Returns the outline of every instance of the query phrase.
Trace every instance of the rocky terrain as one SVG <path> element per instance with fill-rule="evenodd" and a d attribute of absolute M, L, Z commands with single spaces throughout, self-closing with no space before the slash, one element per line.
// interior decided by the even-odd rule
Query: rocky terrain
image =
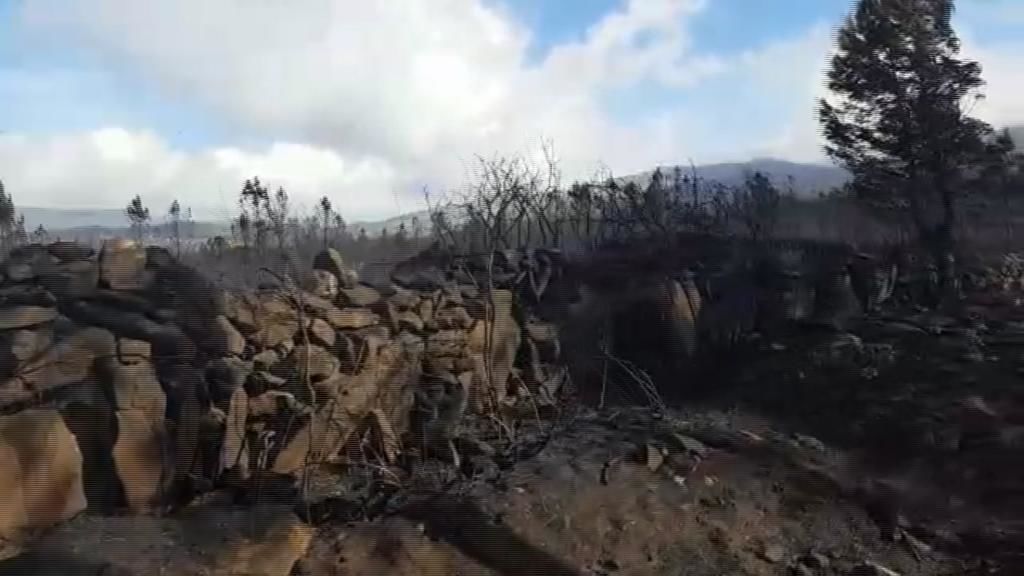
<path fill-rule="evenodd" d="M 363 284 L 333 249 L 320 253 L 301 282 L 270 276 L 260 290 L 224 291 L 159 249 L 110 240 L 98 252 L 70 243 L 22 246 L 4 264 L 0 300 L 4 383 L 0 384 L 0 480 L 9 496 L 0 508 L 1 574 L 309 574 L 835 574 L 839 575 L 1018 574 L 1022 569 L 1019 503 L 1024 480 L 1015 465 L 1024 429 L 1018 383 L 1024 364 L 1024 268 L 1014 256 L 979 270 L 954 312 L 919 306 L 929 290 L 908 265 L 839 247 L 781 243 L 771 248 L 772 275 L 749 263 L 750 246 L 692 240 L 667 259 L 628 251 L 571 263 L 545 249 L 454 258 L 435 247 L 395 268 L 390 286 Z"/>

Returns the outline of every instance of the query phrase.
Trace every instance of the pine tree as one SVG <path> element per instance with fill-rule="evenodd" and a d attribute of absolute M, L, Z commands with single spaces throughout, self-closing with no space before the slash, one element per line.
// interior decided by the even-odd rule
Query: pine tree
<path fill-rule="evenodd" d="M 323 196 L 320 201 L 320 209 L 322 216 L 322 231 L 323 237 L 322 241 L 324 250 L 328 247 L 328 233 L 330 225 L 330 218 L 332 211 L 332 206 L 330 200 L 327 196 Z"/>
<path fill-rule="evenodd" d="M 275 193 L 273 205 L 268 200 L 265 205 L 265 210 L 268 216 L 269 226 L 271 231 L 277 240 L 278 250 L 283 253 L 287 240 L 287 226 L 289 210 L 289 196 L 283 187 L 279 187 Z"/>
<path fill-rule="evenodd" d="M 14 239 L 15 245 L 22 245 L 28 243 L 29 237 L 26 228 L 25 218 L 24 214 L 20 214 L 16 221 L 14 232 Z"/>
<path fill-rule="evenodd" d="M 414 241 L 418 241 L 423 233 L 423 226 L 421 221 L 419 217 L 414 215 L 411 219 L 411 236 Z"/>
<path fill-rule="evenodd" d="M 394 246 L 399 249 L 399 254 L 404 256 L 404 252 L 408 245 L 408 234 L 406 226 L 404 222 L 400 222 L 398 229 L 394 235 Z"/>
<path fill-rule="evenodd" d="M 175 245 L 176 255 L 180 259 L 181 251 L 181 207 L 177 199 L 175 199 L 170 206 L 168 211 L 171 227 L 172 239 Z"/>
<path fill-rule="evenodd" d="M 5 253 L 15 246 L 16 214 L 15 207 L 12 196 L 7 194 L 2 181 L 0 181 L 0 249 Z"/>
<path fill-rule="evenodd" d="M 141 243 L 144 236 L 145 227 L 150 219 L 150 210 L 143 205 L 140 195 L 136 195 L 130 202 L 125 210 L 126 215 L 129 219 L 133 234 L 137 242 Z"/>
<path fill-rule="evenodd" d="M 47 231 L 43 225 L 39 224 L 32 234 L 31 239 L 33 243 L 43 244 L 49 242 L 49 235 Z"/>
<path fill-rule="evenodd" d="M 959 58 L 960 43 L 951 25 L 954 0 L 860 0 L 838 34 L 838 51 L 832 60 L 827 82 L 836 102 L 820 101 L 819 116 L 828 144 L 825 148 L 829 156 L 853 174 L 852 188 L 858 198 L 868 205 L 913 223 L 921 240 L 934 254 L 947 286 L 954 279 L 953 245 L 957 195 L 966 170 L 984 149 L 983 141 L 992 127 L 969 116 L 969 103 L 980 96 L 981 67 L 975 62 Z"/>
<path fill-rule="evenodd" d="M 195 224 L 191 207 L 187 207 L 186 210 L 186 218 L 188 234 L 188 237 L 190 240 L 195 238 Z"/>
<path fill-rule="evenodd" d="M 269 209 L 270 196 L 269 189 L 261 183 L 257 176 L 252 179 L 245 181 L 239 197 L 240 214 L 238 220 L 238 227 L 247 246 L 251 240 L 258 253 L 262 253 L 265 246 L 268 223 L 264 215 Z"/>
<path fill-rule="evenodd" d="M 367 232 L 365 228 L 361 226 L 356 238 L 354 248 L 358 259 L 365 260 L 368 252 L 370 240 Z"/>

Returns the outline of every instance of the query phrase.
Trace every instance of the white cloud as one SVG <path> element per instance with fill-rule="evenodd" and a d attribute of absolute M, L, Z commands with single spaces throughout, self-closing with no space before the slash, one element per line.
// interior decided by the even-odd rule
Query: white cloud
<path fill-rule="evenodd" d="M 560 145 L 567 171 L 591 172 L 599 158 L 631 166 L 658 149 L 642 130 L 612 125 L 598 103 L 601 90 L 649 79 L 678 88 L 722 69 L 721 61 L 691 54 L 685 21 L 704 6 L 703 0 L 632 0 L 594 25 L 581 42 L 556 46 L 543 62 L 533 66 L 525 61 L 531 34 L 491 2 L 480 0 L 399 0 L 381 3 L 352 0 L 306 0 L 286 3 L 261 0 L 180 0 L 173 2 L 138 2 L 131 0 L 39 0 L 26 5 L 26 22 L 41 34 L 58 31 L 89 46 L 97 46 L 121 65 L 141 71 L 167 94 L 198 101 L 256 134 L 330 148 L 345 156 L 367 156 L 385 159 L 400 173 L 434 181 L 461 178 L 463 163 L 477 153 L 518 151 L 546 136 Z"/>
<path fill-rule="evenodd" d="M 256 174 L 271 187 L 284 186 L 289 192 L 294 206 L 300 210 L 312 208 L 321 196 L 328 194 L 341 214 L 363 218 L 381 218 L 396 212 L 392 191 L 398 180 L 394 171 L 386 162 L 372 158 L 351 159 L 343 157 L 333 150 L 292 143 L 276 143 L 262 151 L 248 151 L 235 148 L 216 148 L 192 155 L 171 150 L 156 134 L 106 128 L 90 132 L 48 137 L 0 134 L 0 173 L 17 203 L 42 207 L 74 208 L 119 207 L 126 204 L 130 195 L 139 194 L 154 213 L 160 216 L 175 198 L 193 208 L 195 216 L 202 219 L 222 219 L 233 213 L 238 190 L 244 180 Z"/>
<path fill-rule="evenodd" d="M 1024 92 L 1024 68 L 1021 64 L 1021 54 L 1024 54 L 1024 40 L 1013 42 L 1003 42 L 985 45 L 970 37 L 964 40 L 963 52 L 965 56 L 976 60 L 982 64 L 982 77 L 987 84 L 981 89 L 985 95 L 985 99 L 977 103 L 974 112 L 977 116 L 999 128 L 1011 125 L 1024 125 L 1024 100 L 1021 96 Z"/>
<path fill-rule="evenodd" d="M 771 109 L 778 110 L 782 115 L 777 132 L 767 139 L 754 145 L 753 155 L 778 157 L 796 161 L 819 162 L 826 160 L 823 150 L 824 139 L 820 131 L 816 113 L 819 99 L 827 95 L 826 73 L 833 40 L 832 28 L 827 24 L 819 23 L 811 28 L 802 36 L 791 40 L 778 42 L 763 49 L 745 56 L 744 61 L 750 81 L 749 97 L 769 100 Z"/>

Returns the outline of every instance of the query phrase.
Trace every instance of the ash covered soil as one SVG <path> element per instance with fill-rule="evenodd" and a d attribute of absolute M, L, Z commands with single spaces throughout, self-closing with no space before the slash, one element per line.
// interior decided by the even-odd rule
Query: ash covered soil
<path fill-rule="evenodd" d="M 29 553 L 0 566 L 1 574 L 293 574 L 314 576 L 540 574 L 663 575 L 863 575 L 1024 574 L 1024 479 L 1020 456 L 1024 446 L 1024 309 L 1009 297 L 975 297 L 957 317 L 922 312 L 866 321 L 848 333 L 796 333 L 772 341 L 754 339 L 733 357 L 711 392 L 679 409 L 609 407 L 599 410 L 578 408 L 524 419 L 519 430 L 496 429 L 485 421 L 469 421 L 458 445 L 461 465 L 425 458 L 402 466 L 322 471 L 304 489 L 298 505 L 294 488 L 276 490 L 271 477 L 258 493 L 220 489 L 172 516 L 110 517 L 83 515 L 50 531 Z"/>

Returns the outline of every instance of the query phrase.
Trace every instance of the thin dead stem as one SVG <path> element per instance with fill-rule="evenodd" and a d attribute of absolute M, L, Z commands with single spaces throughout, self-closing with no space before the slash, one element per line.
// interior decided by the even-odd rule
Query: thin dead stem
<path fill-rule="evenodd" d="M 613 362 L 621 368 L 639 388 L 650 406 L 662 412 L 666 412 L 666 406 L 659 393 L 656 386 L 648 373 L 630 361 L 612 355 L 607 349 L 603 348 L 601 350 L 603 357 Z"/>

